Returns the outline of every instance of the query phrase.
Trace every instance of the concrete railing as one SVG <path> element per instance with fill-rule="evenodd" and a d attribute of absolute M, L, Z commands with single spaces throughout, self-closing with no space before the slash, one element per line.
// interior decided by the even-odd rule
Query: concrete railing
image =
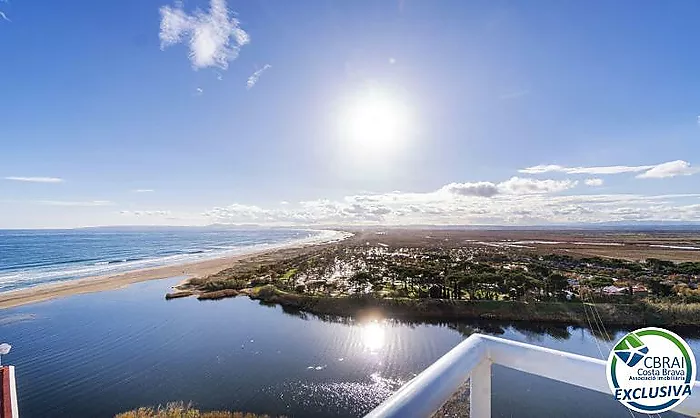
<path fill-rule="evenodd" d="M 470 384 L 470 418 L 487 418 L 491 416 L 491 365 L 496 364 L 517 370 L 603 393 L 612 397 L 606 378 L 606 362 L 602 360 L 494 337 L 477 334 L 473 334 L 422 372 L 367 415 L 365 418 L 426 418 L 432 416 L 469 378 Z M 673 411 L 686 415 L 697 416 L 700 412 L 700 382 L 695 382 L 692 394 Z"/>

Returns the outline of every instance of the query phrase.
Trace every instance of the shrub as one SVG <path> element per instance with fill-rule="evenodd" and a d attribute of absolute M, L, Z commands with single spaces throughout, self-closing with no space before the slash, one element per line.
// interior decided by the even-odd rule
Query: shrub
<path fill-rule="evenodd" d="M 260 278 L 255 278 L 250 281 L 249 284 L 252 287 L 262 286 L 270 283 L 270 279 L 266 277 L 262 277 Z"/>
<path fill-rule="evenodd" d="M 191 404 L 184 404 L 184 402 L 169 403 L 165 406 L 151 407 L 143 407 L 116 415 L 115 418 L 272 418 L 267 415 L 258 415 L 250 413 L 220 411 L 202 412 L 192 407 Z"/>

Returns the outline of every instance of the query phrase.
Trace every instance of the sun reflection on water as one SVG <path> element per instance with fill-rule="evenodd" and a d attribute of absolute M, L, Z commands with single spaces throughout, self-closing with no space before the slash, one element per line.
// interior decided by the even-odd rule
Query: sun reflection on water
<path fill-rule="evenodd" d="M 362 339 L 364 347 L 371 352 L 376 352 L 384 347 L 386 339 L 386 330 L 383 324 L 375 320 L 365 324 L 362 327 Z"/>

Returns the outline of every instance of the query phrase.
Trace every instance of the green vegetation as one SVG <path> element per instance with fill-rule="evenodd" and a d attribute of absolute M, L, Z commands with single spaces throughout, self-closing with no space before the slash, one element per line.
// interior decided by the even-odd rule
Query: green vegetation
<path fill-rule="evenodd" d="M 624 324 L 691 325 L 700 323 L 700 292 L 697 287 L 700 262 L 675 263 L 652 259 L 641 262 L 596 257 L 578 258 L 558 254 L 539 255 L 511 248 L 468 246 L 453 248 L 429 247 L 388 247 L 342 243 L 296 251 L 288 256 L 245 262 L 207 278 L 192 280 L 187 290 L 198 293 L 198 299 L 217 299 L 244 294 L 256 299 L 314 313 L 353 316 L 368 310 L 381 310 L 388 316 L 421 319 L 491 318 L 495 319 L 572 322 L 584 323 L 585 319 L 584 303 L 595 303 L 605 323 Z"/>
<path fill-rule="evenodd" d="M 118 414 L 114 418 L 272 418 L 267 415 L 258 415 L 250 413 L 214 411 L 208 412 L 202 412 L 194 408 L 190 405 L 182 402 L 169 403 L 165 406 L 153 407 L 144 407 L 134 410 Z"/>
<path fill-rule="evenodd" d="M 585 324 L 584 303 L 558 302 L 533 302 L 481 300 L 476 301 L 460 300 L 401 298 L 383 298 L 370 295 L 355 295 L 338 297 L 316 296 L 282 292 L 270 285 L 265 291 L 249 295 L 254 299 L 258 299 L 266 303 L 277 303 L 288 309 L 316 314 L 348 317 L 379 316 L 410 320 L 434 320 L 447 321 L 465 319 L 489 319 L 513 321 L 556 322 Z M 700 304 L 689 304 L 681 305 L 643 302 L 634 304 L 595 303 L 597 313 L 605 325 L 652 325 L 683 326 L 700 325 Z"/>
<path fill-rule="evenodd" d="M 297 270 L 298 269 L 291 268 L 293 269 L 289 269 L 282 277 L 282 279 L 288 280 L 289 279 L 296 274 Z"/>

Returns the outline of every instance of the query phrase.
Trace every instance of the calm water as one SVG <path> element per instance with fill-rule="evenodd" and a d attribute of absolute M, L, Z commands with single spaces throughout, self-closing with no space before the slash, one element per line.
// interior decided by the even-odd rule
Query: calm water
<path fill-rule="evenodd" d="M 283 229 L 271 229 L 235 230 L 209 227 L 205 228 L 129 229 L 37 230 L 0 230 L 0 292 L 63 280 L 114 273 L 148 267 L 182 263 L 249 251 L 266 246 L 282 244 L 295 240 L 308 239 L 323 233 L 327 235 L 332 231 L 306 231 Z"/>
<path fill-rule="evenodd" d="M 323 321 L 313 316 L 301 316 L 243 298 L 201 302 L 195 299 L 163 300 L 164 293 L 178 278 L 136 284 L 121 290 L 77 296 L 0 311 L 0 339 L 14 344 L 11 354 L 2 359 L 16 365 L 20 412 L 23 417 L 110 417 L 121 410 L 185 399 L 204 409 L 224 409 L 302 417 L 360 417 L 475 330 L 516 340 L 598 357 L 596 341 L 607 350 L 610 343 L 596 339 L 585 329 L 569 327 L 525 326 L 479 322 L 445 325 L 381 322 L 369 325 Z M 493 378 L 494 417 L 629 417 L 629 413 L 609 397 L 496 366 Z M 700 353 L 700 339 L 681 330 L 695 350 Z"/>

